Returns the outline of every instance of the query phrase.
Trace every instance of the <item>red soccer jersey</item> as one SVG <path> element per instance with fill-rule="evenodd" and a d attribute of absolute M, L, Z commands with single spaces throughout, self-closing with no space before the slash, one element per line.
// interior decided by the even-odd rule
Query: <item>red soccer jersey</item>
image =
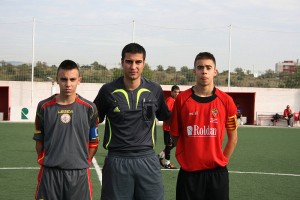
<path fill-rule="evenodd" d="M 286 116 L 291 115 L 289 114 L 293 114 L 292 113 L 291 109 L 284 109 L 283 115 Z"/>
<path fill-rule="evenodd" d="M 195 171 L 215 168 L 221 166 L 226 166 L 228 163 L 228 159 L 223 155 L 222 144 L 224 137 L 225 129 L 237 129 L 236 118 L 237 110 L 235 104 L 230 96 L 216 88 L 214 88 L 213 95 L 210 97 L 199 97 L 194 94 L 192 89 L 189 89 L 179 94 L 176 99 L 171 120 L 171 129 L 170 134 L 174 136 L 179 136 L 176 148 L 176 158 L 183 169 L 187 171 Z"/>
<path fill-rule="evenodd" d="M 174 105 L 175 99 L 174 98 L 170 96 L 170 98 L 169 96 L 166 100 L 166 103 L 168 107 L 168 109 L 172 112 L 173 107 Z M 170 126 L 164 122 L 163 123 L 163 130 L 168 131 L 170 131 Z"/>

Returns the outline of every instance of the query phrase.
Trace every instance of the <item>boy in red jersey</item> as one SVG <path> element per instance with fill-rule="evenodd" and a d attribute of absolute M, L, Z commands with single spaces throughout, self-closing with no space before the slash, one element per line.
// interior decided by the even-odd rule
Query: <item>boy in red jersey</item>
<path fill-rule="evenodd" d="M 237 143 L 237 121 L 236 117 L 237 111 L 236 105 L 230 96 L 216 88 L 213 81 L 217 73 L 215 57 L 210 53 L 204 52 L 197 55 L 194 62 L 194 72 L 196 79 L 196 85 L 189 89 L 179 94 L 176 99 L 172 114 L 170 127 L 171 127 L 170 133 L 176 146 L 176 158 L 181 166 L 178 176 L 177 182 L 176 195 L 176 200 L 187 200 L 208 199 L 229 200 L 229 176 L 226 166 L 234 150 Z M 223 150 L 222 146 L 225 134 L 227 133 L 228 140 Z"/>
<path fill-rule="evenodd" d="M 290 125 L 290 121 L 293 116 L 292 110 L 291 109 L 289 105 L 288 104 L 285 110 L 284 108 L 283 117 L 283 118 L 287 120 L 287 123 L 288 127 L 292 127 Z"/>
<path fill-rule="evenodd" d="M 172 139 L 169 132 L 170 130 L 170 125 L 165 122 L 163 122 L 164 141 L 165 146 L 164 150 L 160 152 L 159 157 L 160 162 L 161 166 L 167 169 L 176 169 L 176 168 L 170 161 L 170 153 L 174 146 Z M 180 91 L 179 87 L 177 85 L 173 85 L 171 89 L 171 96 L 170 96 L 166 99 L 166 103 L 168 107 L 169 110 L 172 111 L 174 104 L 176 98 Z"/>

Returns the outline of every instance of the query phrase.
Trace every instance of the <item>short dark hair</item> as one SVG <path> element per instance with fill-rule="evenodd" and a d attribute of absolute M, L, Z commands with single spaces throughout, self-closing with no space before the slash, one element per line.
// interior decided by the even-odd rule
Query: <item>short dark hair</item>
<path fill-rule="evenodd" d="M 213 61 L 216 66 L 216 61 L 214 55 L 208 52 L 200 52 L 196 57 L 194 61 L 194 68 L 195 66 L 195 65 L 198 60 L 205 59 L 209 59 Z"/>
<path fill-rule="evenodd" d="M 145 60 L 146 56 L 146 52 L 143 46 L 140 45 L 136 43 L 130 43 L 128 44 L 124 47 L 122 51 L 122 55 L 120 56 L 122 56 L 121 60 L 124 60 L 126 52 L 127 53 L 133 53 L 131 54 L 142 53 L 143 55 L 143 60 Z"/>
<path fill-rule="evenodd" d="M 64 60 L 59 66 L 57 70 L 57 75 L 60 69 L 68 70 L 77 69 L 80 75 L 80 72 L 79 67 L 74 61 L 70 60 Z"/>
<path fill-rule="evenodd" d="M 171 88 L 171 90 L 172 92 L 176 90 L 180 90 L 178 86 L 177 85 L 173 85 Z"/>

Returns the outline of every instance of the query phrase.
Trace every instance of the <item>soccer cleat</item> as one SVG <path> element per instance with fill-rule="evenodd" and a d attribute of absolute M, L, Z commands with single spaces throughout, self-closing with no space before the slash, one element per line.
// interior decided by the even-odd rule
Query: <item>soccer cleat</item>
<path fill-rule="evenodd" d="M 171 164 L 165 165 L 164 164 L 164 168 L 167 169 L 177 169 L 174 165 L 170 163 Z"/>

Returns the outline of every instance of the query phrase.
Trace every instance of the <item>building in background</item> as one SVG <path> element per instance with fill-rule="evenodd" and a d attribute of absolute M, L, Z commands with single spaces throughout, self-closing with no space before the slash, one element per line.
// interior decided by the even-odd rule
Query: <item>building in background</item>
<path fill-rule="evenodd" d="M 277 73 L 286 72 L 290 73 L 294 73 L 296 69 L 296 67 L 300 65 L 299 60 L 298 58 L 297 61 L 285 61 L 277 63 L 276 62 L 275 68 L 275 72 Z"/>

